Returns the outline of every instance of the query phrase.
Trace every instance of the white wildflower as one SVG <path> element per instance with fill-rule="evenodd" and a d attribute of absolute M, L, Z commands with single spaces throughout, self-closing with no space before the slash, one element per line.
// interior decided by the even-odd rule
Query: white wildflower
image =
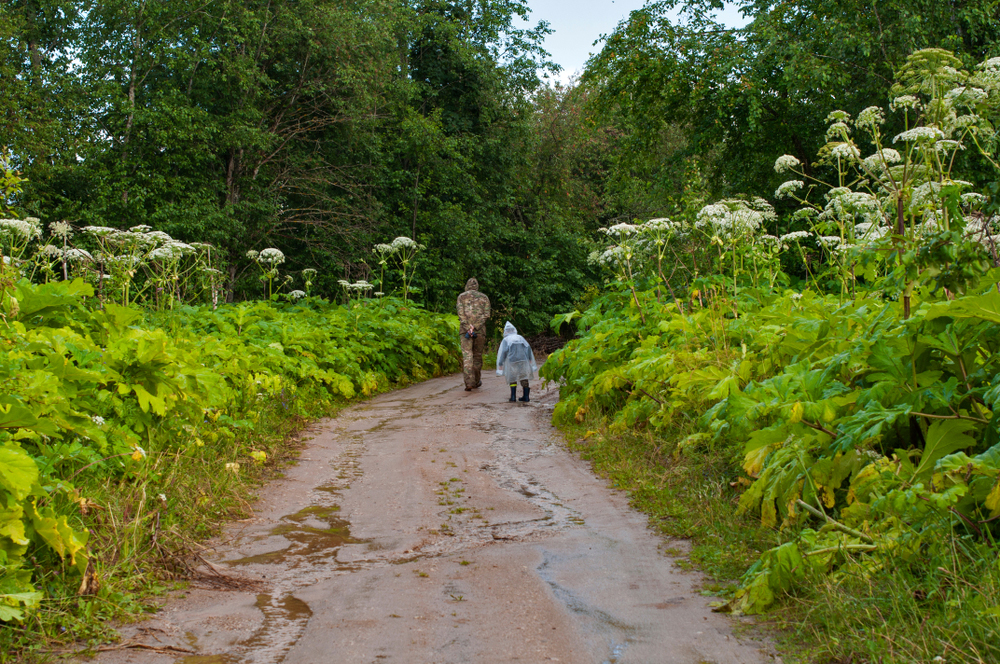
<path fill-rule="evenodd" d="M 250 260 L 257 261 L 258 258 L 260 254 L 261 253 L 255 250 L 250 250 L 246 252 L 246 257 L 250 259 Z"/>
<path fill-rule="evenodd" d="M 116 229 L 102 226 L 88 226 L 81 228 L 82 232 L 98 237 L 106 237 L 114 235 L 120 232 Z"/>
<path fill-rule="evenodd" d="M 303 298 L 307 295 L 303 290 L 293 290 L 288 293 L 288 295 L 291 299 L 296 300 Z"/>
<path fill-rule="evenodd" d="M 901 155 L 895 149 L 889 148 L 882 148 L 879 152 L 868 157 L 863 160 L 865 166 L 870 170 L 877 170 L 887 164 L 893 164 L 901 162 Z"/>
<path fill-rule="evenodd" d="M 382 254 L 389 254 L 394 252 L 396 250 L 391 244 L 382 243 L 376 244 L 373 249 L 373 253 Z"/>
<path fill-rule="evenodd" d="M 852 144 L 844 142 L 834 145 L 831 151 L 831 156 L 847 161 L 853 161 L 860 160 L 861 156 L 860 150 Z"/>
<path fill-rule="evenodd" d="M 841 122 L 845 123 L 850 121 L 850 115 L 846 111 L 840 110 L 834 110 L 827 115 L 826 122 L 831 123 Z"/>
<path fill-rule="evenodd" d="M 963 87 L 955 87 L 946 94 L 946 98 L 952 100 L 953 102 L 967 106 L 972 106 L 984 101 L 988 98 L 988 93 L 983 89 L 976 87 Z"/>
<path fill-rule="evenodd" d="M 895 110 L 902 108 L 905 109 L 919 109 L 921 106 L 919 99 L 912 95 L 903 95 L 894 99 L 890 105 L 890 109 Z"/>
<path fill-rule="evenodd" d="M 134 233 L 146 233 L 152 230 L 152 227 L 148 225 L 142 224 L 143 225 L 132 226 L 129 230 Z"/>
<path fill-rule="evenodd" d="M 767 222 L 772 221 L 776 218 L 773 208 L 765 201 L 759 198 L 755 198 L 750 201 L 735 199 L 724 200 L 717 203 L 705 206 L 698 214 L 697 226 L 701 228 L 709 227 L 718 236 L 732 239 L 745 236 L 755 231 Z"/>
<path fill-rule="evenodd" d="M 73 236 L 72 226 L 67 221 L 60 221 L 58 222 L 52 222 L 49 227 L 51 235 L 66 240 Z"/>
<path fill-rule="evenodd" d="M 883 109 L 877 106 L 869 106 L 860 112 L 854 124 L 860 128 L 868 128 L 872 129 L 884 123 L 884 114 Z"/>
<path fill-rule="evenodd" d="M 787 242 L 796 241 L 808 238 L 812 236 L 812 233 L 808 231 L 794 231 L 789 233 L 788 233 L 781 236 L 780 239 L 783 242 Z"/>
<path fill-rule="evenodd" d="M 801 161 L 794 156 L 785 154 L 781 156 L 775 161 L 774 170 L 779 173 L 782 173 L 795 168 L 801 165 Z"/>
<path fill-rule="evenodd" d="M 170 235 L 162 231 L 153 231 L 145 233 L 146 240 L 155 244 L 164 244 L 175 241 Z"/>
<path fill-rule="evenodd" d="M 54 260 L 62 258 L 63 253 L 62 249 L 54 245 L 45 245 L 38 250 L 40 254 Z"/>
<path fill-rule="evenodd" d="M 104 426 L 105 422 L 104 418 L 98 415 L 92 415 L 90 420 L 99 427 Z"/>
<path fill-rule="evenodd" d="M 804 182 L 800 180 L 792 180 L 781 184 L 775 192 L 775 198 L 783 198 L 791 196 L 794 192 L 804 188 Z"/>
<path fill-rule="evenodd" d="M 838 236 L 817 236 L 817 245 L 826 248 L 834 248 L 842 242 L 842 239 Z"/>
<path fill-rule="evenodd" d="M 302 275 L 304 279 L 309 280 L 316 276 L 318 270 L 311 268 L 307 268 L 302 270 Z"/>
<path fill-rule="evenodd" d="M 826 134 L 826 140 L 831 140 L 835 138 L 840 138 L 850 134 L 850 127 L 844 122 L 835 122 L 828 127 Z"/>
<path fill-rule="evenodd" d="M 394 239 L 390 245 L 394 250 L 420 248 L 420 246 L 411 238 L 404 236 L 399 236 Z"/>
<path fill-rule="evenodd" d="M 284 263 L 285 257 L 281 251 L 275 248 L 266 248 L 260 252 L 259 257 L 260 262 L 272 265 L 278 265 Z"/>
<path fill-rule="evenodd" d="M 985 195 L 974 192 L 968 192 L 961 195 L 961 201 L 963 205 L 970 206 L 976 206 L 984 204 L 988 198 Z"/>
<path fill-rule="evenodd" d="M 906 142 L 913 141 L 922 143 L 935 142 L 944 138 L 945 136 L 941 130 L 935 127 L 921 126 L 903 132 L 894 137 L 893 142 L 906 141 Z"/>
<path fill-rule="evenodd" d="M 796 220 L 806 220 L 818 214 L 818 212 L 816 209 L 809 207 L 804 207 L 797 210 L 793 213 L 792 218 Z"/>
<path fill-rule="evenodd" d="M 64 253 L 64 259 L 69 262 L 93 262 L 93 256 L 85 250 L 76 248 L 68 248 Z"/>
<path fill-rule="evenodd" d="M 938 151 L 944 153 L 957 150 L 964 150 L 965 146 L 960 141 L 950 140 L 940 140 L 935 143 L 934 148 Z"/>
<path fill-rule="evenodd" d="M 15 236 L 20 240 L 32 240 L 41 236 L 41 229 L 40 224 L 31 221 L 35 218 L 28 218 L 23 220 L 13 219 L 0 219 L 0 236 L 10 235 Z"/>
<path fill-rule="evenodd" d="M 638 232 L 638 226 L 633 224 L 623 223 L 619 223 L 607 228 L 600 229 L 600 232 L 610 236 L 614 235 L 620 237 L 632 235 Z"/>

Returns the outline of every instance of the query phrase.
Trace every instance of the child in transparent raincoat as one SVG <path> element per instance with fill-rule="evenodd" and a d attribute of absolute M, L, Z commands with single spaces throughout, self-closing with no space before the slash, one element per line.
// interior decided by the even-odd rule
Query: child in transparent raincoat
<path fill-rule="evenodd" d="M 510 402 L 520 401 L 529 402 L 530 389 L 529 384 L 529 379 L 534 378 L 537 367 L 533 353 L 528 342 L 518 334 L 516 328 L 509 321 L 504 325 L 503 338 L 498 351 L 496 366 L 496 374 L 506 378 L 511 390 Z M 519 381 L 523 389 L 523 397 L 516 400 L 516 389 Z"/>

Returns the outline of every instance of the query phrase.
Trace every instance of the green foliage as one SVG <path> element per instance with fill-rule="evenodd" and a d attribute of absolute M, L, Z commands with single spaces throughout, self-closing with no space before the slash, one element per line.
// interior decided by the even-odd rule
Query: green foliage
<path fill-rule="evenodd" d="M 987 60 L 970 73 L 944 51 L 914 52 L 899 77 L 902 95 L 893 102 L 907 117 L 905 130 L 893 138 L 902 155 L 883 147 L 884 111 L 871 106 L 860 113 L 854 126 L 869 135 L 877 154 L 863 160 L 844 111 L 830 112 L 827 142 L 819 155 L 837 176 L 822 205 L 808 199 L 822 184 L 792 154 L 779 157 L 774 168 L 801 176 L 778 189 L 802 205 L 795 217 L 813 228 L 779 237 L 766 233 L 780 223 L 769 204 L 754 198 L 731 198 L 702 208 L 692 229 L 680 223 L 669 242 L 683 244 L 688 233 L 703 233 L 717 250 L 709 275 L 693 280 L 685 298 L 664 298 L 659 290 L 668 283 L 654 258 L 663 253 L 648 237 L 657 220 L 606 228 L 607 246 L 596 253 L 615 275 L 610 287 L 583 314 L 555 318 L 556 324 L 575 319 L 583 335 L 549 358 L 540 373 L 562 385 L 554 420 L 564 425 L 598 419 L 616 436 L 640 429 L 669 440 L 679 428 L 688 434 L 676 442 L 675 455 L 722 455 L 730 460 L 732 486 L 745 488 L 736 502 L 738 515 L 755 515 L 763 530 L 780 532 L 783 542 L 767 550 L 743 573 L 740 584 L 720 610 L 757 614 L 791 598 L 820 598 L 848 585 L 907 587 L 925 599 L 941 642 L 894 645 L 903 661 L 924 660 L 949 651 L 977 653 L 969 661 L 996 659 L 997 593 L 976 602 L 982 607 L 951 633 L 955 602 L 969 593 L 941 591 L 942 586 L 988 571 L 990 589 L 995 588 L 994 548 L 1000 511 L 1000 430 L 996 413 L 1000 405 L 1000 267 L 996 266 L 995 221 L 977 211 L 985 198 L 956 178 L 954 154 L 970 141 L 990 160 L 1000 60 Z M 796 290 L 781 269 L 781 253 L 799 251 L 814 237 L 821 252 Z M 873 657 L 881 646 L 869 643 L 841 654 Z M 883 620 L 899 625 L 911 609 L 903 603 Z M 983 85 L 974 95 L 960 83 Z"/>
<path fill-rule="evenodd" d="M 186 496 L 174 473 L 186 464 L 192 476 L 231 477 L 237 490 L 242 461 L 249 468 L 269 457 L 254 441 L 278 421 L 304 417 L 325 405 L 368 396 L 392 387 L 458 369 L 456 317 L 431 315 L 394 297 L 366 305 L 338 306 L 317 298 L 202 307 L 184 305 L 157 315 L 110 303 L 100 310 L 92 287 L 80 280 L 36 285 L 22 279 L 1 309 L 8 323 L 0 328 L 0 383 L 4 396 L 0 401 L 0 621 L 23 621 L 44 596 L 38 580 L 56 569 L 69 579 L 91 568 L 114 577 L 113 561 L 141 554 L 150 536 L 143 515 L 158 509 L 157 528 L 169 529 L 187 502 L 207 499 L 202 491 Z M 144 488 L 134 512 L 103 520 L 96 499 L 108 484 L 124 494 L 135 484 Z M 101 544 L 96 550 L 87 544 L 94 536 Z"/>

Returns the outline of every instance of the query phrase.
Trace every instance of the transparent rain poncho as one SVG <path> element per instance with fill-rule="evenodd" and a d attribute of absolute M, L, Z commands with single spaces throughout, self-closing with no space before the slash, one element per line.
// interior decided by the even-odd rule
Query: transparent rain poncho
<path fill-rule="evenodd" d="M 496 372 L 498 376 L 504 376 L 509 384 L 516 384 L 521 380 L 534 378 L 537 367 L 531 348 L 527 341 L 517 333 L 516 328 L 508 321 L 505 325 L 502 341 L 499 348 L 496 365 Z"/>

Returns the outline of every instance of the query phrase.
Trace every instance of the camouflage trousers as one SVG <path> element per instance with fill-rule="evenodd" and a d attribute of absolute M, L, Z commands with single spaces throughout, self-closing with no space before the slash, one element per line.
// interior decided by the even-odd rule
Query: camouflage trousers
<path fill-rule="evenodd" d="M 486 338 L 484 334 L 480 334 L 470 340 L 463 335 L 460 338 L 463 360 L 463 373 L 465 386 L 468 388 L 474 388 L 478 386 L 481 381 L 481 371 L 483 363 L 483 353 L 486 342 Z"/>

